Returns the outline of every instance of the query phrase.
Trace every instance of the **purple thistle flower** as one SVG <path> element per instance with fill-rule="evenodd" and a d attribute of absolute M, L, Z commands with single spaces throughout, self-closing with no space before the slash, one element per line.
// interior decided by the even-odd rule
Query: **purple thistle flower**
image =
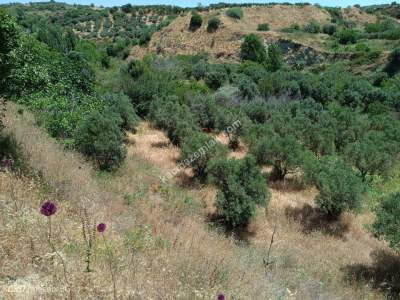
<path fill-rule="evenodd" d="M 40 213 L 45 216 L 49 217 L 57 212 L 57 207 L 55 203 L 49 201 L 44 203 L 43 203 L 40 210 Z"/>
<path fill-rule="evenodd" d="M 97 230 L 99 233 L 103 233 L 106 229 L 106 225 L 105 223 L 101 223 L 97 225 Z"/>
<path fill-rule="evenodd" d="M 223 295 L 222 293 L 218 295 L 217 300 L 225 300 L 225 298 L 224 293 Z"/>
<path fill-rule="evenodd" d="M 12 159 L 4 159 L 1 161 L 1 165 L 6 168 L 7 168 L 11 167 L 13 163 Z"/>

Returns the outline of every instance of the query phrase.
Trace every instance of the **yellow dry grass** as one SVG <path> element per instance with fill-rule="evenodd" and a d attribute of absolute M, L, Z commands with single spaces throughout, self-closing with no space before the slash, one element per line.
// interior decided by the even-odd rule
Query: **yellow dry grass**
<path fill-rule="evenodd" d="M 208 204 L 216 193 L 209 187 L 182 189 L 172 183 L 162 184 L 157 175 L 173 165 L 178 151 L 167 144 L 166 149 L 153 147 L 153 143 L 166 142 L 163 134 L 142 124 L 137 135 L 129 136 L 136 144 L 129 146 L 129 154 L 125 164 L 116 174 L 98 177 L 80 155 L 65 151 L 37 127 L 29 114 L 18 115 L 16 106 L 10 105 L 7 114 L 8 132 L 14 135 L 21 147 L 32 170 L 40 173 L 40 177 L 18 177 L 8 172 L 0 174 L 0 293 L 4 299 L 59 299 L 68 297 L 68 285 L 64 282 L 62 267 L 46 243 L 46 219 L 38 213 L 38 206 L 46 199 L 55 199 L 60 209 L 53 218 L 54 241 L 67 266 L 67 275 L 75 299 L 112 299 L 112 285 L 109 268 L 109 261 L 116 275 L 117 295 L 119 299 L 215 299 L 218 292 L 225 293 L 227 299 L 359 299 L 380 299 L 384 297 L 362 283 L 355 287 L 344 284 L 342 268 L 357 262 L 367 265 L 371 264 L 370 251 L 385 247 L 382 243 L 369 236 L 362 225 L 371 221 L 368 213 L 360 216 L 344 215 L 342 222 L 349 227 L 339 235 L 324 233 L 322 229 L 305 233 L 300 217 L 307 218 L 307 210 L 302 210 L 304 205 L 311 205 L 316 192 L 312 189 L 272 189 L 272 197 L 267 214 L 262 209 L 244 236 L 246 242 L 239 242 L 231 236 L 205 226 L 208 214 L 213 210 Z M 104 221 L 108 226 L 105 236 L 108 244 L 108 249 L 98 235 L 93 252 L 92 273 L 83 272 L 85 248 L 82 242 L 80 213 L 83 205 L 88 206 L 90 219 L 94 222 Z M 262 263 L 275 225 L 277 225 L 276 240 L 272 249 L 273 261 L 266 274 Z M 112 252 L 112 260 L 107 259 Z M 140 157 L 145 155 L 147 162 Z"/>
<path fill-rule="evenodd" d="M 303 26 L 314 20 L 322 24 L 329 23 L 331 18 L 329 13 L 323 9 L 313 6 L 273 5 L 264 7 L 257 6 L 242 8 L 244 16 L 240 21 L 229 17 L 225 13 L 226 9 L 214 10 L 207 12 L 201 12 L 203 19 L 203 24 L 197 31 L 191 32 L 188 27 L 190 22 L 191 14 L 177 17 L 169 26 L 154 34 L 147 47 L 136 46 L 132 48 L 130 56 L 134 58 L 140 58 L 149 53 L 156 53 L 166 55 L 175 55 L 180 54 L 191 55 L 203 52 L 208 53 L 211 60 L 219 60 L 234 61 L 238 60 L 243 37 L 247 34 L 254 33 L 262 37 L 267 44 L 273 43 L 282 38 L 288 38 L 302 45 L 324 52 L 323 45 L 327 35 L 312 35 L 308 36 L 282 33 L 280 29 L 287 28 L 296 23 Z M 344 18 L 362 24 L 376 20 L 376 17 L 368 14 L 355 7 L 343 10 Z M 208 19 L 217 15 L 221 21 L 221 26 L 215 33 L 207 33 Z M 257 26 L 262 23 L 267 23 L 271 26 L 268 32 L 257 31 Z"/>

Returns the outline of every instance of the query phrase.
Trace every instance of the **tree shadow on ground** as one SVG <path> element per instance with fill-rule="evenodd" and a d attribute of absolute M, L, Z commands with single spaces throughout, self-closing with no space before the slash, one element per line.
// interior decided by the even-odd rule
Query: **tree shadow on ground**
<path fill-rule="evenodd" d="M 343 223 L 340 219 L 336 220 L 333 220 L 327 217 L 327 216 L 323 211 L 308 204 L 304 204 L 303 207 L 286 207 L 285 211 L 285 215 L 290 219 L 292 219 L 300 224 L 301 224 L 303 233 L 309 234 L 315 231 L 319 231 L 325 234 L 333 236 L 339 238 L 344 238 L 345 233 L 349 231 L 349 224 Z"/>
<path fill-rule="evenodd" d="M 226 223 L 225 219 L 220 215 L 217 213 L 209 213 L 207 216 L 207 220 L 210 225 L 215 228 L 222 231 L 225 235 L 227 237 L 232 237 L 232 236 L 239 242 L 246 243 L 244 244 L 249 244 L 250 242 L 251 237 L 255 236 L 255 232 L 250 231 L 248 226 L 233 227 Z"/>
<path fill-rule="evenodd" d="M 295 192 L 304 190 L 305 186 L 303 182 L 297 178 L 286 178 L 283 180 L 275 180 L 271 179 L 269 174 L 265 175 L 266 179 L 267 178 L 269 187 L 276 190 L 290 192 L 290 191 Z"/>
<path fill-rule="evenodd" d="M 374 262 L 371 265 L 359 264 L 348 265 L 341 270 L 345 272 L 346 279 L 350 284 L 359 283 L 365 283 L 371 285 L 373 288 L 385 293 L 388 299 L 400 299 L 400 256 L 392 252 L 385 250 L 376 250 L 370 254 Z"/>
<path fill-rule="evenodd" d="M 156 148 L 166 148 L 170 146 L 170 142 L 168 141 L 159 141 L 157 142 L 153 142 L 151 143 L 151 147 Z"/>

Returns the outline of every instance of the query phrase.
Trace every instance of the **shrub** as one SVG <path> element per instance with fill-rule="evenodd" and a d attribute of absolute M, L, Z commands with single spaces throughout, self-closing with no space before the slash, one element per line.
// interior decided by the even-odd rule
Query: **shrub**
<path fill-rule="evenodd" d="M 321 32 L 321 27 L 319 23 L 317 21 L 313 20 L 311 22 L 304 27 L 304 31 L 307 32 L 316 34 Z"/>
<path fill-rule="evenodd" d="M 395 251 L 400 252 L 400 193 L 396 193 L 383 199 L 380 204 L 376 210 L 376 220 L 373 226 L 373 231 L 375 235 L 379 237 L 383 237 Z"/>
<path fill-rule="evenodd" d="M 243 12 L 241 8 L 237 7 L 233 7 L 226 10 L 226 15 L 232 18 L 237 19 L 241 19 L 243 16 Z"/>
<path fill-rule="evenodd" d="M 214 97 L 209 95 L 199 94 L 190 99 L 188 104 L 192 113 L 196 116 L 196 120 L 200 127 L 209 131 L 213 130 L 216 126 L 216 122 L 217 114 L 218 107 L 215 101 Z"/>
<path fill-rule="evenodd" d="M 337 219 L 342 212 L 350 210 L 356 212 L 360 209 L 362 201 L 362 197 L 364 190 L 364 186 L 360 177 L 356 175 L 351 166 L 346 163 L 339 156 L 323 156 L 320 160 L 316 161 L 312 160 L 305 165 L 306 176 L 311 182 L 315 184 L 320 194 L 316 198 L 316 203 L 327 215 L 330 219 Z"/>
<path fill-rule="evenodd" d="M 193 77 L 197 80 L 199 80 L 205 78 L 207 70 L 207 64 L 204 60 L 200 60 L 200 61 L 196 63 L 193 67 L 192 72 Z"/>
<path fill-rule="evenodd" d="M 336 25 L 332 24 L 325 24 L 323 27 L 322 32 L 329 35 L 333 35 L 336 31 Z"/>
<path fill-rule="evenodd" d="M 264 63 L 267 57 L 266 52 L 263 41 L 262 42 L 261 38 L 254 34 L 250 34 L 245 36 L 245 38 L 241 46 L 241 49 L 240 56 L 242 60 L 248 60 L 260 63 Z"/>
<path fill-rule="evenodd" d="M 256 84 L 253 82 L 251 78 L 246 75 L 242 74 L 237 74 L 233 79 L 233 85 L 237 86 L 239 88 L 240 96 L 245 99 L 250 100 L 248 99 L 253 99 L 258 93 L 258 89 Z"/>
<path fill-rule="evenodd" d="M 142 61 L 133 59 L 129 62 L 127 70 L 128 72 L 132 77 L 132 78 L 136 80 L 138 78 L 143 74 L 145 70 L 145 66 L 143 62 Z"/>
<path fill-rule="evenodd" d="M 221 144 L 207 135 L 201 132 L 196 132 L 184 138 L 181 148 L 181 161 L 185 166 L 187 165 L 191 166 L 196 177 L 200 179 L 206 179 L 207 175 L 206 169 L 208 164 L 211 159 L 222 158 L 226 155 L 227 149 Z"/>
<path fill-rule="evenodd" d="M 270 71 L 274 72 L 278 70 L 282 67 L 283 63 L 283 59 L 281 51 L 278 45 L 273 44 L 268 47 L 268 48 L 266 64 L 267 69 Z"/>
<path fill-rule="evenodd" d="M 270 28 L 268 23 L 260 23 L 262 24 L 258 24 L 257 29 L 259 31 L 269 31 Z"/>
<path fill-rule="evenodd" d="M 390 76 L 392 76 L 396 74 L 400 69 L 400 48 L 395 48 L 391 53 L 389 57 L 389 60 L 386 66 L 384 71 Z"/>
<path fill-rule="evenodd" d="M 336 36 L 340 44 L 353 44 L 357 42 L 357 33 L 355 30 L 351 29 L 344 29 L 336 33 Z"/>
<path fill-rule="evenodd" d="M 140 120 L 135 111 L 130 101 L 129 97 L 122 93 L 116 94 L 109 94 L 105 95 L 104 100 L 106 107 L 106 114 L 115 114 L 119 116 L 122 120 L 122 122 L 120 126 L 121 130 L 127 130 L 135 132 Z"/>
<path fill-rule="evenodd" d="M 193 12 L 195 13 L 192 13 L 192 16 L 190 20 L 189 29 L 192 31 L 194 31 L 201 27 L 203 21 L 201 16 L 197 13 Z"/>
<path fill-rule="evenodd" d="M 222 159 L 211 161 L 209 165 L 208 170 L 211 176 L 211 181 L 217 186 L 218 190 L 216 201 L 216 205 L 219 213 L 229 227 L 233 227 L 246 226 L 250 220 L 255 215 L 257 204 L 266 207 L 270 198 L 270 193 L 265 183 L 265 180 L 260 170 L 256 164 L 255 159 L 250 156 L 246 156 L 243 160 L 229 159 Z"/>
<path fill-rule="evenodd" d="M 302 164 L 303 152 L 303 148 L 295 138 L 291 136 L 279 136 L 275 134 L 261 139 L 251 148 L 251 153 L 260 165 L 268 164 L 273 166 L 271 177 L 271 180 L 283 180 L 287 174 L 295 171 Z"/>
<path fill-rule="evenodd" d="M 220 19 L 217 17 L 213 17 L 209 19 L 208 24 L 207 31 L 211 33 L 211 32 L 215 32 L 219 27 L 221 23 Z"/>
<path fill-rule="evenodd" d="M 209 87 L 213 89 L 217 89 L 223 85 L 228 79 L 228 75 L 225 68 L 221 65 L 209 65 L 207 72 L 205 76 L 205 82 Z"/>
<path fill-rule="evenodd" d="M 120 129 L 120 124 L 122 123 L 122 119 L 118 115 L 112 114 L 107 116 L 98 112 L 93 112 L 80 124 L 75 135 L 75 144 L 79 151 L 93 158 L 101 170 L 112 170 L 119 166 L 123 161 L 126 155 L 126 150 L 123 144 L 123 138 Z"/>

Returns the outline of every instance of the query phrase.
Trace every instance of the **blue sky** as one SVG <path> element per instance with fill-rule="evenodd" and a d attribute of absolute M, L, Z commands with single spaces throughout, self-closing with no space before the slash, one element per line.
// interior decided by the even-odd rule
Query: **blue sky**
<path fill-rule="evenodd" d="M 72 4 L 89 4 L 93 3 L 97 5 L 109 6 L 119 6 L 127 3 L 131 3 L 132 5 L 157 4 L 164 4 L 175 5 L 185 7 L 191 7 L 196 6 L 199 2 L 203 5 L 207 5 L 211 3 L 216 3 L 220 2 L 233 3 L 243 2 L 248 3 L 248 2 L 255 3 L 282 2 L 292 2 L 290 3 L 302 2 L 317 3 L 326 6 L 340 6 L 344 7 L 355 4 L 366 5 L 379 4 L 390 3 L 393 1 L 367 0 L 338 0 L 300 1 L 301 0 L 292 1 L 288 0 L 284 1 L 275 0 L 267 1 L 259 1 L 255 0 L 243 1 L 237 0 L 231 1 L 227 0 L 223 1 L 215 1 L 205 0 L 201 1 L 195 0 L 179 0 L 175 1 L 167 0 L 137 0 L 133 1 L 125 0 L 66 0 L 60 2 L 64 2 Z M 0 3 L 3 4 L 13 2 L 21 2 L 26 3 L 31 1 L 19 0 L 0 0 Z"/>

